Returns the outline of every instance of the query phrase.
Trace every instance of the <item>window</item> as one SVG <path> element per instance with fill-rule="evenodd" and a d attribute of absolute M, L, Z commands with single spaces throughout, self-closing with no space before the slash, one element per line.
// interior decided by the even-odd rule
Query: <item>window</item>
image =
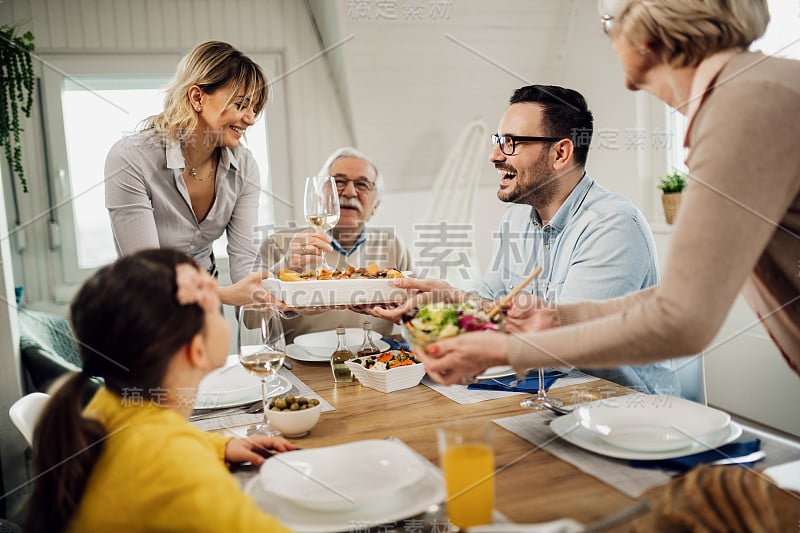
<path fill-rule="evenodd" d="M 111 146 L 123 136 L 136 131 L 142 119 L 162 110 L 163 90 L 180 58 L 176 56 L 117 57 L 97 55 L 55 57 L 43 73 L 43 84 L 47 129 L 45 134 L 48 147 L 51 181 L 55 175 L 55 227 L 59 235 L 62 278 L 59 283 L 69 285 L 79 283 L 95 268 L 111 261 L 116 257 L 109 217 L 105 205 L 103 181 L 105 158 Z M 259 216 L 259 225 L 274 224 L 268 151 L 268 134 L 265 112 L 254 126 L 248 129 L 246 143 L 253 153 L 260 169 L 262 182 Z M 220 271 L 224 274 L 227 270 L 226 240 L 224 235 L 213 245 Z"/>
<path fill-rule="evenodd" d="M 759 50 L 771 55 L 800 59 L 800 4 L 783 0 L 767 0 L 771 16 L 770 21 L 764 36 L 752 44 L 751 50 Z M 675 132 L 667 163 L 669 172 L 677 171 L 682 172 L 688 171 L 685 165 L 685 150 L 683 146 L 683 141 L 688 123 L 685 116 L 667 106 L 667 122 L 669 131 Z"/>

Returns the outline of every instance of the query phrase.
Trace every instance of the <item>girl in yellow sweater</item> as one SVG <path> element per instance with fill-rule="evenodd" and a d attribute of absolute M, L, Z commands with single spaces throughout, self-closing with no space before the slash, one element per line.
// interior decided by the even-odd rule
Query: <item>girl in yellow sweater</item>
<path fill-rule="evenodd" d="M 80 531 L 242 531 L 287 532 L 276 519 L 265 514 L 245 495 L 227 469 L 226 462 L 263 463 L 263 450 L 288 451 L 294 447 L 283 438 L 256 436 L 241 440 L 202 432 L 187 422 L 200 379 L 224 363 L 232 331 L 221 313 L 215 280 L 184 254 L 169 250 L 147 250 L 122 258 L 98 271 L 83 285 L 71 305 L 71 318 L 83 360 L 83 371 L 70 376 L 54 394 L 38 424 L 34 439 L 34 461 L 38 475 L 29 505 L 27 532 Z M 102 376 L 105 384 L 81 413 L 81 399 L 90 376 Z"/>

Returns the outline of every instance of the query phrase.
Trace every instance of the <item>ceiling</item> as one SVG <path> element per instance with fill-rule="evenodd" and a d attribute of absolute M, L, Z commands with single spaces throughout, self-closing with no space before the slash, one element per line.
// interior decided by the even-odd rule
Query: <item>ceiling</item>
<path fill-rule="evenodd" d="M 423 189 L 430 186 L 454 141 L 468 124 L 476 119 L 484 120 L 489 131 L 494 131 L 514 89 L 530 83 L 564 84 L 566 58 L 575 25 L 575 9 L 588 7 L 596 14 L 596 5 L 589 0 L 505 0 L 497 3 L 480 0 L 402 1 L 306 0 L 332 77 L 356 146 L 371 156 L 387 178 L 387 188 L 394 190 Z M 496 173 L 488 161 L 481 179 L 486 184 L 496 183 Z M 489 143 L 487 134 L 486 155 L 488 159 Z"/>

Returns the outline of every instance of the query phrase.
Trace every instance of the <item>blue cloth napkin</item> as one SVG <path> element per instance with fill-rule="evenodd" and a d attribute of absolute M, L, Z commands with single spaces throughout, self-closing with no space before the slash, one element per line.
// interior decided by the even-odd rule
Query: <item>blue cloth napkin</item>
<path fill-rule="evenodd" d="M 638 468 L 657 469 L 662 469 L 681 473 L 686 472 L 698 465 L 730 457 L 736 457 L 743 456 L 756 451 L 760 449 L 761 440 L 757 438 L 749 441 L 735 442 L 724 445 L 718 448 L 686 456 L 671 459 L 659 460 L 633 460 L 628 463 L 632 466 Z M 741 466 L 751 466 L 755 463 L 741 463 Z"/>
<path fill-rule="evenodd" d="M 406 341 L 402 339 L 400 340 L 395 340 L 387 337 L 383 337 L 380 339 L 390 345 L 390 350 L 401 350 L 410 351 L 409 346 Z"/>
<path fill-rule="evenodd" d="M 539 388 L 538 371 L 526 376 L 526 379 L 519 381 L 516 386 L 509 386 L 510 382 L 517 379 L 516 375 L 494 380 L 483 380 L 479 382 L 468 385 L 468 389 L 479 390 L 490 390 L 512 392 L 516 392 L 537 393 Z M 557 379 L 565 375 L 565 373 L 557 370 L 545 371 L 545 390 L 548 390 Z"/>

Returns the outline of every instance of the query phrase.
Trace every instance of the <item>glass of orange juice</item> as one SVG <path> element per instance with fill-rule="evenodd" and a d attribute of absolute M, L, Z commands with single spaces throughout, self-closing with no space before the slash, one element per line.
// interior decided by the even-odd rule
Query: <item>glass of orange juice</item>
<path fill-rule="evenodd" d="M 461 529 L 491 523 L 494 504 L 494 459 L 492 443 L 492 423 L 484 420 L 459 420 L 445 423 L 437 428 L 437 437 L 441 467 L 444 473 L 447 495 L 447 508 L 449 521 Z"/>

